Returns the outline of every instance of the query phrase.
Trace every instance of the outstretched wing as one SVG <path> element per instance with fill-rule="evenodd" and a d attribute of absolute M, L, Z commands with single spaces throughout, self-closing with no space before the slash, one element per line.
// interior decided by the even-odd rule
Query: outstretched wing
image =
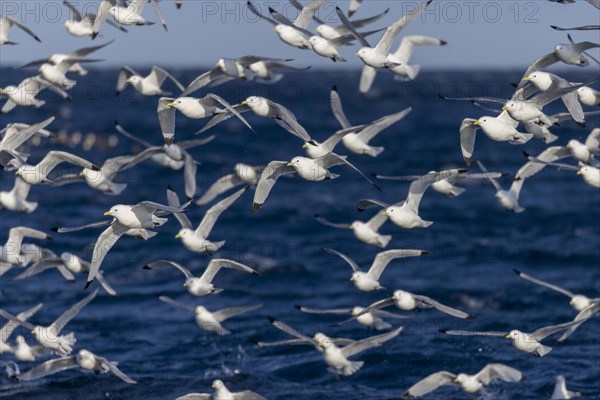
<path fill-rule="evenodd" d="M 254 213 L 258 212 L 266 200 L 269 194 L 276 182 L 278 178 L 284 175 L 288 175 L 297 172 L 292 166 L 287 166 L 288 162 L 276 161 L 271 161 L 262 172 L 257 185 L 253 201 L 253 209 Z"/>

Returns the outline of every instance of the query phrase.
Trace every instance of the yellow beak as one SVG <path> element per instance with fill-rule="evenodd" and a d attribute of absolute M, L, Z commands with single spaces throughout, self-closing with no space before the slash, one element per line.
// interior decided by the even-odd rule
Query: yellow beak
<path fill-rule="evenodd" d="M 574 303 L 573 300 L 570 300 L 569 304 L 572 305 Z"/>
<path fill-rule="evenodd" d="M 19 170 L 18 170 L 14 173 L 17 175 L 21 175 L 21 171 Z"/>
<path fill-rule="evenodd" d="M 382 210 L 382 214 L 385 215 L 389 215 L 389 213 L 388 212 L 384 210 L 383 212 Z"/>
<path fill-rule="evenodd" d="M 245 105 L 249 103 L 247 102 L 249 101 L 245 100 L 244 101 L 243 100 L 241 104 Z"/>
<path fill-rule="evenodd" d="M 577 175 L 582 175 L 583 173 L 583 171 L 579 170 L 578 172 L 577 170 Z"/>
<path fill-rule="evenodd" d="M 358 52 L 353 55 L 358 56 L 359 56 L 359 53 Z"/>
<path fill-rule="evenodd" d="M 304 143 L 302 147 L 303 149 L 304 147 L 304 149 L 308 147 L 308 144 L 306 143 Z"/>
<path fill-rule="evenodd" d="M 477 121 L 473 123 L 475 124 L 473 125 L 479 125 L 477 126 L 481 125 L 481 122 Z"/>
<path fill-rule="evenodd" d="M 455 383 L 459 383 L 459 382 L 458 378 L 456 378 L 452 381 Z"/>
<path fill-rule="evenodd" d="M 531 81 L 531 77 L 526 77 L 522 80 L 527 81 Z"/>
<path fill-rule="evenodd" d="M 513 338 L 512 335 L 508 334 L 505 338 L 512 339 Z"/>
<path fill-rule="evenodd" d="M 351 281 L 355 281 L 356 279 L 354 276 L 350 278 Z"/>
<path fill-rule="evenodd" d="M 179 233 L 175 235 L 176 240 L 177 239 L 181 238 L 181 236 Z"/>
<path fill-rule="evenodd" d="M 168 107 L 175 107 L 175 103 L 171 102 L 172 103 L 168 103 L 167 106 Z"/>
<path fill-rule="evenodd" d="M 3 89 L 2 89 L 0 89 L 0 95 L 5 95 L 9 93 L 5 90 Z"/>
<path fill-rule="evenodd" d="M 210 386 L 214 389 L 216 389 L 216 385 L 215 386 L 214 384 Z"/>
<path fill-rule="evenodd" d="M 110 211 L 108 211 L 104 213 L 104 216 L 111 216 L 112 214 L 112 212 Z"/>
<path fill-rule="evenodd" d="M 289 166 L 293 166 L 293 163 L 291 162 L 289 162 L 286 164 L 289 168 Z"/>
<path fill-rule="evenodd" d="M 506 111 L 508 109 L 507 106 L 503 106 L 502 109 L 502 111 Z"/>
<path fill-rule="evenodd" d="M 31 333 L 34 334 L 35 334 L 35 330 L 32 330 Z"/>
<path fill-rule="evenodd" d="M 186 282 L 182 285 L 185 287 L 189 286 L 188 283 L 189 282 Z"/>

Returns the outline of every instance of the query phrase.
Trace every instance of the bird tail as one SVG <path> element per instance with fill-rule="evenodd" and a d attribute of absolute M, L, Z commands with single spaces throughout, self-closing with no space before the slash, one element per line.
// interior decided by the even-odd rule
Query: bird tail
<path fill-rule="evenodd" d="M 552 132 L 546 131 L 548 132 L 544 132 L 542 139 L 545 142 L 543 143 L 549 144 L 557 140 L 558 138 L 558 136 L 551 133 Z"/>
<path fill-rule="evenodd" d="M 355 373 L 360 369 L 361 369 L 365 362 L 361 361 L 351 361 L 349 365 L 343 368 L 342 373 L 342 375 L 347 376 L 353 375 Z"/>
<path fill-rule="evenodd" d="M 377 241 L 381 248 L 386 248 L 389 243 L 392 237 L 391 235 L 380 235 L 377 237 Z"/>
<path fill-rule="evenodd" d="M 459 196 L 467 190 L 464 188 L 454 186 L 449 193 L 450 198 L 451 197 L 455 197 Z"/>
<path fill-rule="evenodd" d="M 552 351 L 552 348 L 548 346 L 543 345 L 539 344 L 541 345 L 537 347 L 534 354 L 538 357 L 543 357 Z"/>
<path fill-rule="evenodd" d="M 380 330 L 384 330 L 389 329 L 393 326 L 392 325 L 382 320 L 377 320 L 375 323 L 375 329 L 379 331 Z"/>
<path fill-rule="evenodd" d="M 370 147 L 366 154 L 372 157 L 376 157 L 384 151 L 384 147 Z"/>

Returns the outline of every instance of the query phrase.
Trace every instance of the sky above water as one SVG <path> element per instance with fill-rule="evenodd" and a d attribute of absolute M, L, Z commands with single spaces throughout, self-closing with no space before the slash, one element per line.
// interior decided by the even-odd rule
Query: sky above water
<path fill-rule="evenodd" d="M 62 24 L 69 18 L 69 12 L 60 1 L 4 1 L 0 2 L 0 13 L 22 20 L 42 39 L 42 43 L 36 42 L 22 32 L 14 30 L 9 38 L 20 45 L 0 47 L 0 61 L 2 66 L 17 65 L 55 53 L 67 53 L 79 48 L 103 43 L 116 38 L 114 44 L 96 53 L 93 57 L 107 60 L 97 66 L 141 66 L 154 64 L 169 67 L 212 66 L 220 56 L 232 58 L 250 54 L 295 59 L 297 65 L 336 68 L 361 67 L 361 63 L 353 54 L 359 46 L 346 47 L 341 51 L 348 62 L 335 64 L 311 51 L 292 48 L 280 41 L 267 22 L 258 19 L 248 11 L 245 1 L 228 0 L 224 1 L 184 0 L 182 9 L 176 9 L 174 0 L 161 0 L 160 5 L 168 24 L 168 33 L 158 24 L 151 26 L 129 27 L 129 33 L 123 33 L 107 25 L 102 29 L 102 36 L 93 41 L 89 38 L 77 38 L 69 35 Z M 443 48 L 423 47 L 416 50 L 413 61 L 433 69 L 499 68 L 524 67 L 543 54 L 549 53 L 557 43 L 567 43 L 566 32 L 553 31 L 549 25 L 568 27 L 600 23 L 600 11 L 581 0 L 573 4 L 565 5 L 542 1 L 468 1 L 434 0 L 425 14 L 415 20 L 403 33 L 428 35 L 446 40 L 450 44 Z M 390 11 L 386 17 L 372 25 L 372 29 L 384 27 L 420 3 L 410 0 L 364 0 L 363 5 L 354 18 L 363 18 L 377 14 L 389 7 Z M 334 9 L 336 4 L 346 11 L 349 1 L 331 1 L 319 11 L 319 17 L 333 26 L 339 23 Z M 254 2 L 266 15 L 269 5 L 291 18 L 295 18 L 295 11 L 287 1 L 258 1 Z M 599 31 L 576 31 L 571 33 L 576 41 L 600 41 Z M 100 0 L 72 1 L 81 11 L 94 12 Z M 147 20 L 159 22 L 150 5 L 141 13 Z M 381 35 L 376 33 L 371 40 L 375 42 Z"/>

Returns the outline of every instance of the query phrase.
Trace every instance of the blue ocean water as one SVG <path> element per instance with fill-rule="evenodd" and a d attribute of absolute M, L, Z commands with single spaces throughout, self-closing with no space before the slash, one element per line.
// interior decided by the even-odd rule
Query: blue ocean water
<path fill-rule="evenodd" d="M 361 293 L 349 281 L 351 270 L 343 261 L 320 250 L 332 246 L 367 267 L 379 250 L 354 239 L 352 232 L 325 227 L 314 221 L 315 213 L 338 222 L 369 219 L 375 211 L 357 212 L 355 203 L 364 197 L 393 202 L 405 198 L 409 183 L 380 181 L 381 193 L 348 168 L 338 167 L 339 179 L 318 183 L 282 177 L 259 213 L 253 216 L 251 190 L 221 216 L 210 238 L 228 241 L 215 257 L 233 258 L 261 271 L 261 278 L 227 270 L 216 278 L 217 286 L 227 290 L 216 296 L 194 298 L 182 288 L 183 276 L 175 270 L 147 271 L 141 267 L 157 259 L 173 259 L 199 274 L 210 259 L 187 251 L 174 236 L 180 228 L 174 218 L 158 230 L 158 236 L 146 242 L 126 237 L 120 240 L 105 259 L 101 270 L 120 295 L 113 298 L 102 292 L 67 327 L 78 334 L 77 349 L 85 348 L 118 362 L 121 369 L 140 383 L 129 386 L 111 375 L 84 374 L 75 369 L 36 381 L 18 384 L 0 376 L 0 397 L 15 399 L 171 399 L 190 392 L 210 392 L 210 381 L 219 378 L 235 391 L 251 389 L 271 399 L 398 399 L 411 384 L 438 370 L 474 373 L 490 362 L 501 362 L 523 371 L 525 382 L 492 384 L 485 399 L 549 399 L 556 375 L 565 375 L 570 388 L 584 393 L 583 399 L 600 399 L 600 325 L 597 318 L 587 322 L 566 342 L 554 345 L 551 354 L 541 359 L 515 350 L 508 339 L 442 336 L 440 328 L 505 331 L 515 328 L 526 331 L 571 320 L 575 313 L 564 296 L 521 280 L 512 271 L 512 267 L 594 298 L 600 293 L 600 194 L 572 173 L 548 168 L 525 183 L 521 196 L 522 214 L 507 213 L 496 203 L 493 187 L 486 182 L 470 185 L 462 196 L 451 199 L 431 190 L 425 194 L 419 214 L 435 223 L 428 229 L 402 230 L 388 222 L 381 231 L 394 237 L 388 248 L 420 248 L 432 251 L 429 256 L 396 261 L 387 268 L 381 279 L 386 291 Z M 291 74 L 274 86 L 235 82 L 213 90 L 234 104 L 253 94 L 268 97 L 289 107 L 314 138 L 320 141 L 339 128 L 329 109 L 329 89 L 336 84 L 351 123 L 362 124 L 413 105 L 415 111 L 372 141 L 386 148 L 378 159 L 351 154 L 348 158 L 364 172 L 390 175 L 417 174 L 462 163 L 457 130 L 463 118 L 489 114 L 468 103 L 445 102 L 437 96 L 509 96 L 520 72 L 423 72 L 414 83 L 399 83 L 382 73 L 368 98 L 357 95 L 359 71 L 339 72 L 319 71 Z M 68 150 L 96 162 L 142 149 L 114 131 L 114 120 L 145 140 L 161 146 L 155 98 L 142 98 L 129 89 L 115 98 L 116 70 L 94 70 L 73 89 L 73 104 L 48 96 L 48 104 L 40 110 L 20 108 L 0 117 L 0 126 L 14 121 L 34 123 L 56 113 L 57 117 L 50 130 L 96 134 L 91 150 L 50 140 L 32 150 L 31 162 L 38 160 L 50 149 Z M 322 331 L 333 337 L 363 338 L 373 334 L 355 323 L 332 327 L 344 317 L 303 315 L 293 305 L 327 308 L 364 306 L 390 295 L 395 288 L 423 294 L 476 315 L 474 320 L 460 320 L 432 311 L 417 312 L 412 319 L 391 322 L 405 325 L 404 333 L 389 343 L 353 357 L 366 363 L 356 375 L 336 380 L 316 350 L 303 346 L 258 349 L 251 341 L 285 339 L 266 319 L 273 316 L 309 335 Z M 99 221 L 114 203 L 132 204 L 145 200 L 166 203 L 165 190 L 171 184 L 183 198 L 183 172 L 169 171 L 147 161 L 121 177 L 130 185 L 119 197 L 104 196 L 81 183 L 58 188 L 33 186 L 29 198 L 41 204 L 32 216 L 0 210 L 0 241 L 5 242 L 9 227 L 23 225 L 47 231 L 56 226 L 74 226 Z M 202 135 L 217 134 L 213 143 L 189 151 L 198 161 L 198 195 L 238 162 L 259 165 L 303 154 L 302 143 L 268 120 L 248 115 L 256 135 L 233 118 Z M 31 321 L 46 325 L 86 294 L 83 277 L 70 284 L 53 270 L 23 281 L 11 281 L 19 271 L 12 271 L 0 278 L 0 307 L 15 314 L 41 301 L 46 305 Z M 477 139 L 475 157 L 492 169 L 509 174 L 500 182 L 508 188 L 517 169 L 525 162 L 521 150 L 537 155 L 547 145 L 535 139 L 522 146 L 493 142 L 481 135 Z M 233 334 L 220 338 L 200 331 L 191 314 L 157 300 L 161 294 L 191 305 L 202 304 L 211 310 L 233 306 L 263 304 L 263 308 L 223 323 Z M 43 244 L 59 254 L 66 250 L 87 258 L 100 230 L 88 230 L 72 234 L 53 234 L 55 240 Z M 588 129 L 566 122 L 556 129 L 561 146 L 573 137 L 583 141 L 593 126 L 600 126 L 599 117 L 588 117 Z M 178 117 L 175 141 L 188 140 L 205 122 Z M 466 398 L 462 392 L 450 387 L 430 394 L 431 399 Z M 25 78 L 21 71 L 2 70 L 2 85 Z M 187 214 L 197 224 L 206 209 L 192 206 Z M 12 173 L 0 171 L 2 191 L 13 184 Z M 183 82 L 189 82 L 200 70 L 178 73 Z M 586 82 L 591 75 L 570 73 L 569 80 Z M 120 138 L 116 148 L 108 148 L 111 135 Z M 30 334 L 19 328 L 29 342 L 35 342 Z M 18 363 L 23 371 L 36 364 Z M 561 111 L 559 103 L 547 109 Z M 336 152 L 347 154 L 341 144 Z"/>

